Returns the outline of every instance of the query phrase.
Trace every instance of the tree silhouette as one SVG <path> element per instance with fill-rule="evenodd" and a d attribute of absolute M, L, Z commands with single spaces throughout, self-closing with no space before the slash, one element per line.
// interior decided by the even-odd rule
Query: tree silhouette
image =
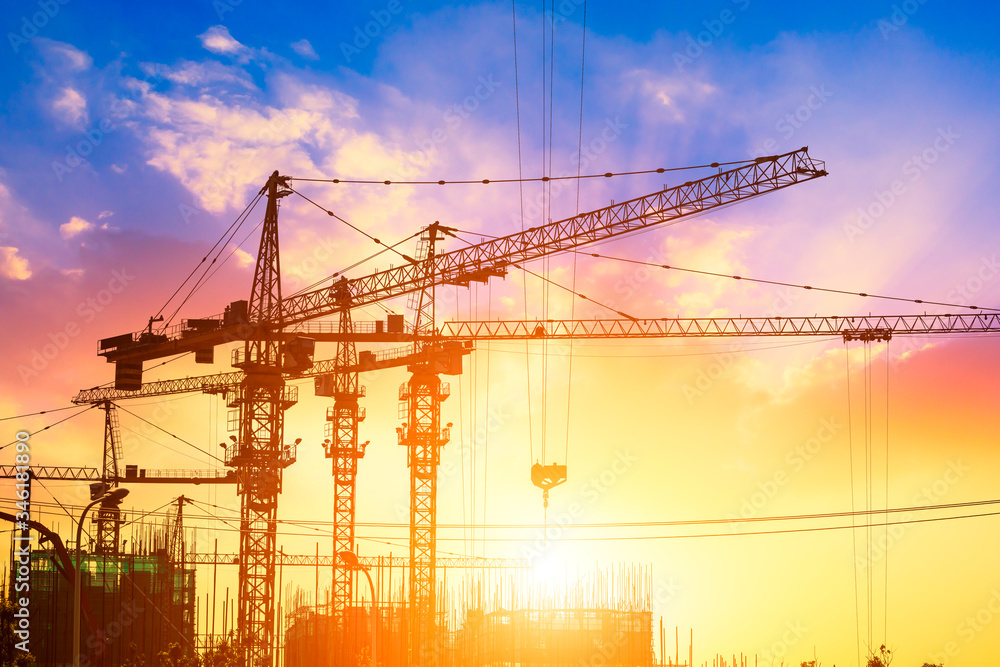
<path fill-rule="evenodd" d="M 217 645 L 206 650 L 202 657 L 201 663 L 201 667 L 237 667 L 240 663 L 240 656 L 235 645 L 233 634 L 231 632 L 229 637 L 219 642 Z"/>
<path fill-rule="evenodd" d="M 889 667 L 894 657 L 891 650 L 890 650 L 883 644 L 875 651 L 869 650 L 869 654 L 866 665 L 868 667 Z"/>
<path fill-rule="evenodd" d="M 142 653 L 138 649 L 135 643 L 131 643 L 128 651 L 128 655 L 125 661 L 123 662 L 121 667 L 145 667 L 145 659 Z"/>
<path fill-rule="evenodd" d="M 3 593 L 0 597 L 0 665 L 15 667 L 35 664 L 35 657 L 31 654 L 18 650 L 15 645 L 21 639 L 15 634 L 16 624 L 15 612 L 19 607 Z"/>

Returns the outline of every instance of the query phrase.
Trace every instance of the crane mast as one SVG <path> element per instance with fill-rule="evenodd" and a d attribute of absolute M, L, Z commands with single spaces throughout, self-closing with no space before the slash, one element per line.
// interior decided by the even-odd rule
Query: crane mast
<path fill-rule="evenodd" d="M 441 429 L 441 404 L 450 394 L 449 383 L 442 383 L 439 376 L 440 369 L 432 355 L 431 360 L 410 364 L 410 380 L 401 386 L 399 392 L 400 408 L 407 421 L 397 430 L 399 444 L 406 447 L 410 479 L 409 599 L 411 627 L 409 650 L 411 664 L 432 667 L 437 663 L 435 610 L 436 596 L 436 537 L 437 475 L 441 449 L 450 439 L 450 428 Z M 435 343 L 422 342 L 419 338 L 429 336 L 435 332 L 435 259 L 437 242 L 444 239 L 439 234 L 448 230 L 436 222 L 427 227 L 421 236 L 417 256 L 425 273 L 419 290 L 411 294 L 411 305 L 414 310 L 414 353 L 424 350 Z"/>
<path fill-rule="evenodd" d="M 337 555 L 343 551 L 355 551 L 354 521 L 356 502 L 356 479 L 359 459 L 363 458 L 367 443 L 359 443 L 358 424 L 365 419 L 365 409 L 359 406 L 359 399 L 365 396 L 365 387 L 359 384 L 354 330 L 349 303 L 340 312 L 338 332 L 342 337 L 338 342 L 333 372 L 317 375 L 315 381 L 315 395 L 334 397 L 334 405 L 327 410 L 327 426 L 324 447 L 326 457 L 332 459 L 332 471 L 334 480 L 333 571 L 331 602 L 333 617 L 338 624 L 343 621 L 343 611 L 351 600 L 353 572 L 337 562 Z M 338 298 L 349 301 L 349 294 L 340 280 Z"/>
<path fill-rule="evenodd" d="M 286 327 L 302 327 L 308 320 L 340 313 L 338 358 L 332 365 L 335 403 L 328 456 L 334 460 L 336 514 L 343 518 L 334 547 L 353 545 L 354 479 L 365 446 L 357 444 L 357 423 L 362 415 L 356 401 L 364 393 L 357 383 L 357 367 L 382 368 L 406 364 L 412 376 L 399 390 L 407 421 L 398 430 L 398 443 L 406 447 L 410 472 L 410 658 L 413 665 L 434 666 L 435 622 L 436 489 L 440 449 L 449 439 L 449 427 L 442 428 L 440 408 L 449 391 L 438 375 L 461 373 L 461 360 L 475 336 L 440 338 L 434 318 L 434 289 L 439 284 L 467 285 L 505 275 L 511 266 L 682 219 L 827 175 L 824 165 L 803 149 L 773 156 L 661 191 L 446 253 L 436 253 L 436 242 L 450 230 L 435 222 L 424 231 L 425 257 L 404 265 L 282 299 L 278 239 L 278 199 L 290 194 L 289 179 L 274 172 L 263 189 L 267 194 L 267 207 L 249 303 L 243 318 L 237 301 L 220 317 L 188 321 L 158 334 L 145 330 L 101 340 L 99 354 L 117 365 L 115 388 L 84 391 L 75 400 L 89 403 L 94 397 L 151 395 L 142 384 L 142 362 L 194 350 L 197 361 L 208 362 L 214 345 L 243 340 L 232 365 L 241 371 L 220 379 L 204 378 L 169 381 L 168 394 L 194 390 L 226 394 L 230 408 L 239 408 L 239 440 L 227 450 L 227 465 L 236 468 L 237 490 L 241 498 L 240 567 L 238 638 L 245 664 L 256 667 L 273 665 L 276 513 L 283 468 L 295 461 L 295 446 L 283 445 L 284 411 L 297 401 L 297 391 L 284 383 L 287 375 L 321 374 L 300 361 L 310 351 Z M 379 358 L 375 354 L 358 364 L 353 344 L 365 338 L 351 326 L 350 309 L 415 292 L 417 314 L 408 353 Z M 345 600 L 351 584 L 335 577 L 335 599 Z"/>
<path fill-rule="evenodd" d="M 280 267 L 278 240 L 278 199 L 288 194 L 287 181 L 275 171 L 267 182 L 267 206 L 248 311 L 251 331 L 233 365 L 245 373 L 238 391 L 231 399 L 230 406 L 239 409 L 239 439 L 227 452 L 228 464 L 237 469 L 237 491 L 241 498 L 238 639 L 246 666 L 254 667 L 271 666 L 275 623 L 275 572 L 277 501 L 281 489 L 282 469 L 294 461 L 295 451 L 283 445 L 284 410 L 296 402 L 297 392 L 289 391 L 282 374 L 283 342 L 271 332 L 282 327 Z"/>
<path fill-rule="evenodd" d="M 118 418 L 114 405 L 109 401 L 104 401 L 100 407 L 105 413 L 105 420 L 102 485 L 101 492 L 116 488 L 120 477 L 119 462 L 123 459 Z M 117 554 L 120 543 L 120 530 L 122 519 L 120 507 L 121 499 L 113 499 L 106 496 L 99 506 L 96 517 L 97 528 L 96 547 L 95 552 L 101 554 Z"/>

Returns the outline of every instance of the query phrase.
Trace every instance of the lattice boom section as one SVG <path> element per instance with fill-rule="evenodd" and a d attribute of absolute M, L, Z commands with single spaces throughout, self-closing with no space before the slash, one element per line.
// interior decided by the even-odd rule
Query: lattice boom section
<path fill-rule="evenodd" d="M 698 180 L 561 221 L 533 228 L 514 234 L 349 281 L 350 302 L 355 307 L 426 287 L 426 276 L 433 276 L 435 284 L 453 284 L 466 285 L 472 280 L 483 280 L 486 276 L 504 275 L 510 266 L 698 213 L 826 175 L 824 163 L 810 159 L 805 148 Z M 335 290 L 327 288 L 305 293 L 282 301 L 282 315 L 286 324 L 292 324 L 341 310 Z"/>

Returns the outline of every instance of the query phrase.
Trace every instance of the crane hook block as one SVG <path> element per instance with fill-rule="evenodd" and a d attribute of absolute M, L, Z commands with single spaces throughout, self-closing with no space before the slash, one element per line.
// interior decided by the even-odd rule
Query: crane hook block
<path fill-rule="evenodd" d="M 562 484 L 567 481 L 567 466 L 554 463 L 550 465 L 542 465 L 536 462 L 531 469 L 532 484 L 546 492 L 550 489 Z"/>

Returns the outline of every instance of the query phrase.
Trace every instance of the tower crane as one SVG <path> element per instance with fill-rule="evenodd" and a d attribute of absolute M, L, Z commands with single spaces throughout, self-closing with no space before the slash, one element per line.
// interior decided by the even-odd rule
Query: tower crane
<path fill-rule="evenodd" d="M 1000 333 L 1000 313 L 950 314 L 778 317 L 663 318 L 581 320 L 443 321 L 437 332 L 417 339 L 463 355 L 471 352 L 474 341 L 503 341 L 536 340 L 541 336 L 556 340 L 598 340 L 706 338 L 791 337 L 796 336 L 841 337 L 845 342 L 887 340 L 895 336 Z M 120 390 L 110 387 L 81 391 L 73 401 L 82 404 L 194 392 L 218 393 L 232 387 L 234 373 L 144 383 L 140 390 Z M 409 365 L 420 358 L 427 359 L 430 354 L 413 355 L 411 346 L 377 353 L 361 353 L 362 360 L 349 365 L 342 357 L 339 346 L 337 359 L 316 362 L 312 368 L 301 373 L 298 377 L 314 377 L 318 388 L 336 376 L 356 378 L 359 372 Z M 344 342 L 341 330 L 333 331 L 321 323 L 308 323 L 298 329 L 320 342 Z M 348 516 L 338 512 L 334 540 L 345 540 L 342 535 L 349 530 L 353 538 L 354 511 Z M 384 334 L 356 333 L 351 338 L 358 342 L 385 342 Z M 361 322 L 356 325 L 363 331 L 383 331 L 390 322 Z M 344 475 L 351 487 L 350 502 L 353 511 L 353 476 L 358 471 L 355 463 Z M 337 559 L 335 555 L 322 562 L 336 567 Z M 35 468 L 35 474 L 40 477 L 46 474 L 46 468 Z M 146 476 L 144 481 L 157 481 L 159 476 Z M 221 562 L 232 562 L 232 558 L 224 557 Z"/>
<path fill-rule="evenodd" d="M 67 466 L 31 466 L 28 479 L 49 480 L 77 480 L 90 482 L 92 500 L 123 483 L 184 484 L 232 484 L 237 480 L 232 472 L 165 470 L 139 470 L 138 466 L 122 469 L 123 459 L 119 421 L 115 404 L 109 398 L 96 402 L 105 413 L 103 464 L 102 469 Z M 105 500 L 100 504 L 95 520 L 97 526 L 94 553 L 109 555 L 117 554 L 121 543 L 120 528 L 124 520 L 120 507 L 121 499 Z M 18 474 L 17 466 L 0 466 L 0 479 L 16 479 Z"/>
<path fill-rule="evenodd" d="M 295 460 L 294 446 L 283 445 L 284 411 L 298 400 L 295 388 L 286 385 L 283 369 L 305 370 L 310 365 L 313 339 L 287 334 L 286 328 L 403 294 L 416 293 L 418 306 L 413 338 L 413 354 L 429 353 L 408 366 L 411 376 L 399 395 L 407 406 L 407 423 L 399 430 L 399 442 L 407 448 L 410 471 L 410 631 L 411 662 L 433 666 L 436 515 L 436 480 L 441 447 L 448 439 L 447 429 L 440 426 L 440 405 L 449 393 L 439 375 L 461 373 L 461 354 L 445 350 L 438 341 L 423 339 L 434 332 L 434 290 L 437 285 L 468 285 L 504 276 L 512 266 L 696 215 L 827 175 L 824 165 L 803 149 L 769 157 L 671 188 L 451 252 L 436 253 L 436 243 L 446 228 L 437 223 L 426 228 L 426 257 L 407 264 L 282 299 L 278 239 L 278 200 L 292 193 L 289 177 L 274 172 L 258 195 L 266 193 L 267 207 L 249 302 L 233 302 L 221 318 L 189 321 L 155 334 L 150 329 L 101 340 L 99 354 L 115 364 L 115 390 L 142 391 L 142 362 L 194 350 L 197 361 L 211 362 L 214 345 L 242 340 L 232 365 L 240 369 L 238 389 L 227 391 L 231 407 L 238 407 L 240 438 L 226 462 L 237 470 L 237 489 L 241 499 L 240 579 L 238 640 L 247 665 L 271 665 L 274 628 L 275 522 L 283 469 Z M 344 424 L 356 428 L 358 412 L 351 414 L 349 392 L 343 392 Z M 358 447 L 355 443 L 347 451 L 356 466 Z M 339 335 L 352 339 L 342 323 Z"/>

